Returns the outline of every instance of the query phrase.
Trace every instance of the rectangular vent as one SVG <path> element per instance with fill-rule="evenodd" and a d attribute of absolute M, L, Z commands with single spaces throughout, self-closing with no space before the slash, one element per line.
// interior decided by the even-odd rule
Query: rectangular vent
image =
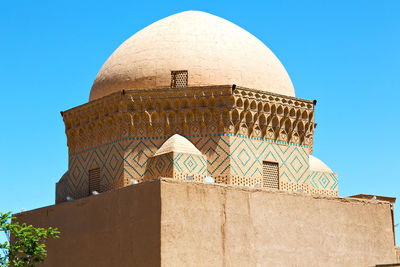
<path fill-rule="evenodd" d="M 186 70 L 181 70 L 179 71 L 171 71 L 171 86 L 172 88 L 181 87 L 187 87 L 188 85 L 188 71 Z"/>
<path fill-rule="evenodd" d="M 89 195 L 91 195 L 93 191 L 100 192 L 100 168 L 97 168 L 89 170 Z"/>
<path fill-rule="evenodd" d="M 278 189 L 279 189 L 279 167 L 278 163 L 274 162 L 263 161 L 263 187 L 267 188 Z"/>

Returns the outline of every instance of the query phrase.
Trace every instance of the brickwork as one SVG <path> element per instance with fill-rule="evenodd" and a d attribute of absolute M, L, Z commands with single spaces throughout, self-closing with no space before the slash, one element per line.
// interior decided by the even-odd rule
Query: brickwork
<path fill-rule="evenodd" d="M 57 185 L 56 202 L 62 202 L 69 196 L 76 198 L 84 197 L 89 194 L 88 183 L 88 174 L 89 170 L 97 167 L 101 167 L 101 190 L 104 191 L 129 185 L 132 181 L 139 182 L 159 176 L 185 179 L 192 175 L 190 161 L 197 166 L 193 179 L 202 182 L 205 176 L 211 176 L 219 183 L 256 187 L 262 186 L 262 161 L 276 161 L 279 165 L 279 190 L 300 191 L 315 194 L 337 195 L 337 175 L 332 173 L 314 172 L 309 171 L 307 147 L 299 145 L 281 143 L 277 141 L 252 137 L 248 137 L 231 134 L 202 135 L 186 136 L 205 157 L 193 156 L 190 160 L 188 155 L 180 153 L 168 154 L 152 159 L 153 155 L 168 138 L 167 136 L 155 137 L 135 137 L 119 140 L 79 153 L 71 154 L 69 170 Z"/>
<path fill-rule="evenodd" d="M 176 153 L 172 152 L 149 158 L 148 163 L 147 163 L 145 179 L 153 179 L 161 177 L 169 177 L 181 180 L 192 180 L 196 181 L 203 182 L 207 174 L 207 160 L 205 156 L 201 155 L 194 155 L 186 153 Z"/>
<path fill-rule="evenodd" d="M 323 173 L 310 176 L 309 155 L 312 151 L 314 125 L 314 103 L 310 101 L 236 86 L 204 86 L 176 88 L 132 90 L 118 92 L 66 111 L 63 113 L 69 150 L 69 169 L 65 176 L 57 185 L 56 202 L 65 201 L 67 196 L 78 198 L 88 196 L 88 171 L 94 168 L 100 168 L 100 187 L 102 192 L 159 176 L 173 177 L 180 179 L 192 178 L 185 161 L 198 166 L 204 166 L 200 172 L 195 171 L 194 180 L 201 181 L 207 176 L 213 177 L 216 183 L 220 183 L 256 187 L 262 186 L 262 161 L 270 161 L 279 163 L 279 189 L 284 190 L 333 195 L 337 194 L 337 177 L 333 174 Z M 155 153 L 166 140 L 175 133 L 185 136 L 201 153 L 204 157 L 180 158 L 176 153 L 152 159 Z"/>

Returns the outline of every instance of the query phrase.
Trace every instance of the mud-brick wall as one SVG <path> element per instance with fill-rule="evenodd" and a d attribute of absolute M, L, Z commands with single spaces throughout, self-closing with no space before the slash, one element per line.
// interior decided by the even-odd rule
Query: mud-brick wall
<path fill-rule="evenodd" d="M 368 266 L 396 262 L 395 246 L 390 204 L 386 202 L 301 194 L 289 192 L 182 181 L 170 179 L 148 181 L 77 200 L 17 214 L 17 219 L 37 226 L 54 226 L 60 228 L 62 238 L 48 241 L 48 258 L 43 266 L 232 266 Z"/>
<path fill-rule="evenodd" d="M 369 201 L 323 196 L 315 196 L 284 192 L 237 188 L 228 186 L 221 186 L 186 183 L 170 181 L 161 184 L 162 213 L 161 232 L 161 255 L 163 266 L 325 266 L 373 266 L 377 264 L 396 262 L 391 212 L 389 202 Z"/>

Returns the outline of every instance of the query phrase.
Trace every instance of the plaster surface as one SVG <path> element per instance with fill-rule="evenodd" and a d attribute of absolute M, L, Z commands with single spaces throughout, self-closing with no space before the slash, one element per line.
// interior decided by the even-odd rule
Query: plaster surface
<path fill-rule="evenodd" d="M 148 181 L 86 198 L 17 214 L 18 220 L 41 226 L 56 226 L 60 228 L 62 235 L 61 239 L 49 241 L 48 259 L 43 266 L 243 266 L 373 266 L 377 264 L 392 263 L 396 261 L 390 202 L 310 195 L 262 189 L 181 181 L 169 179 Z"/>
<path fill-rule="evenodd" d="M 16 215 L 17 220 L 44 227 L 53 226 L 59 228 L 61 235 L 59 239 L 49 240 L 48 245 L 48 257 L 42 266 L 62 267 L 81 266 L 160 266 L 160 215 L 161 205 L 159 180 L 151 183 L 143 183 L 76 200 L 21 213 Z"/>
<path fill-rule="evenodd" d="M 123 89 L 160 88 L 171 86 L 171 71 L 188 70 L 188 86 L 235 84 L 290 96 L 295 96 L 295 92 L 289 76 L 279 60 L 268 47 L 250 33 L 236 25 L 226 20 L 204 12 L 194 11 L 186 11 L 167 17 L 152 24 L 138 32 L 122 44 L 108 59 L 97 74 L 90 93 L 90 101 L 94 100 Z"/>

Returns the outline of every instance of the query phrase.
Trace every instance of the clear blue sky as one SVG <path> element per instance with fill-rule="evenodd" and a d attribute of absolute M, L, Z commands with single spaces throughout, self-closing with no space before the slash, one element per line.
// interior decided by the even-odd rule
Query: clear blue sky
<path fill-rule="evenodd" d="M 400 0 L 275 1 L 267 0 L 256 2 L 242 1 L 84 1 L 1 1 L 0 10 L 0 211 L 31 209 L 54 203 L 55 184 L 67 169 L 67 149 L 63 123 L 59 112 L 87 102 L 92 82 L 103 63 L 120 44 L 136 32 L 151 23 L 172 14 L 187 10 L 199 10 L 211 13 L 229 20 L 247 30 L 266 44 L 278 57 L 286 68 L 292 80 L 298 97 L 319 100 L 316 109 L 317 126 L 313 153 L 339 174 L 339 195 L 346 196 L 361 193 L 400 197 L 399 167 L 400 163 L 400 129 L 398 112 L 400 95 Z M 396 208 L 396 223 L 400 222 L 400 204 Z"/>

